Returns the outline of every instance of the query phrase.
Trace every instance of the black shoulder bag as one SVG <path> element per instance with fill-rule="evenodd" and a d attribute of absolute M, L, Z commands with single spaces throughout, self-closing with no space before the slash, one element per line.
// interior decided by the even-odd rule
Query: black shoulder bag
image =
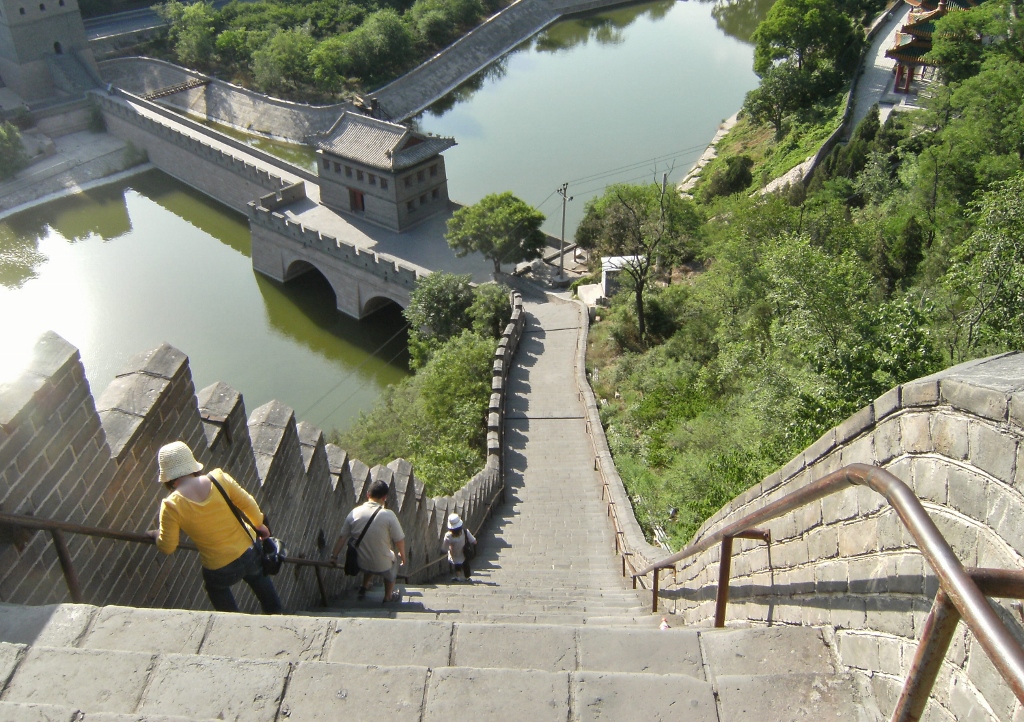
<path fill-rule="evenodd" d="M 280 540 L 272 536 L 261 540 L 255 526 L 247 516 L 238 509 L 212 472 L 207 475 L 219 491 L 247 535 L 254 540 L 253 544 L 258 550 L 260 554 L 262 567 L 264 574 L 271 576 L 278 573 L 286 556 L 284 545 Z"/>
<path fill-rule="evenodd" d="M 350 540 L 347 546 L 344 571 L 347 576 L 355 576 L 359 574 L 358 553 L 358 548 L 374 519 L 384 506 L 379 506 L 373 513 L 365 526 L 358 539 L 353 544 Z"/>

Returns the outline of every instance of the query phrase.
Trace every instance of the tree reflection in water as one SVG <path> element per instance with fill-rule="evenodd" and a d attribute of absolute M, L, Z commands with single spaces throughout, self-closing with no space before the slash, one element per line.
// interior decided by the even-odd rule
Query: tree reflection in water
<path fill-rule="evenodd" d="M 113 240 L 130 232 L 132 228 L 121 188 L 115 185 L 96 188 L 18 213 L 0 223 L 0 285 L 10 289 L 20 288 L 27 281 L 37 277 L 39 267 L 49 259 L 39 249 L 40 242 L 55 231 L 70 243 L 76 243 L 98 235 L 104 241 Z M 81 212 L 88 207 L 89 213 Z"/>
<path fill-rule="evenodd" d="M 774 0 L 701 0 L 701 2 L 715 2 L 711 12 L 718 26 L 724 33 L 748 44 L 752 34 L 774 3 Z"/>

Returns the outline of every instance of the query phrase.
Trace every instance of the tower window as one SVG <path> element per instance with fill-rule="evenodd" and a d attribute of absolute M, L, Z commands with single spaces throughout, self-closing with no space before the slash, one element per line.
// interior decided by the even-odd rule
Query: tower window
<path fill-rule="evenodd" d="M 45 11 L 45 4 L 42 4 L 42 2 L 39 6 L 40 11 Z"/>
<path fill-rule="evenodd" d="M 19 14 L 21 15 L 25 15 L 26 13 L 25 9 L 26 8 L 23 7 L 19 8 Z"/>
<path fill-rule="evenodd" d="M 60 42 L 55 42 L 54 45 L 54 50 L 55 54 L 59 55 L 62 54 L 62 47 Z"/>
<path fill-rule="evenodd" d="M 59 6 L 64 7 L 65 5 L 65 0 L 59 0 Z"/>

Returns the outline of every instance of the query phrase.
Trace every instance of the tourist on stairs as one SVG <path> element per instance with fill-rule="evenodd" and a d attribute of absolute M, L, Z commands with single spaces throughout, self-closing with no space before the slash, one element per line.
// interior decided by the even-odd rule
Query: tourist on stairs
<path fill-rule="evenodd" d="M 358 566 L 363 575 L 363 582 L 358 593 L 358 599 L 364 599 L 374 576 L 381 576 L 384 580 L 384 603 L 400 601 L 400 593 L 394 590 L 399 563 L 405 565 L 405 536 L 397 516 L 391 511 L 384 508 L 390 488 L 386 482 L 378 480 L 372 483 L 368 492 L 368 501 L 352 510 L 347 517 L 335 544 L 330 559 L 331 564 L 337 566 L 339 554 L 349 541 L 357 548 Z M 393 549 L 397 551 L 397 560 Z"/>
<path fill-rule="evenodd" d="M 161 447 L 158 455 L 159 480 L 172 493 L 161 502 L 158 530 L 148 532 L 155 539 L 157 548 L 165 554 L 173 554 L 179 543 L 179 532 L 184 531 L 199 549 L 204 585 L 213 607 L 218 611 L 239 612 L 230 586 L 244 580 L 257 597 L 265 614 L 281 614 L 282 605 L 271 577 L 263 573 L 262 554 L 256 537 L 262 539 L 271 536 L 257 502 L 229 475 L 220 469 L 214 469 L 206 475 L 198 475 L 203 468 L 185 443 L 178 441 Z M 225 495 L 251 523 L 247 529 L 232 510 Z"/>
<path fill-rule="evenodd" d="M 448 516 L 448 530 L 443 539 L 441 551 L 447 553 L 451 577 L 451 581 L 459 581 L 458 571 L 461 571 L 467 581 L 470 581 L 470 563 L 466 556 L 466 545 L 476 545 L 476 540 L 468 529 L 464 529 L 463 523 L 458 514 L 454 513 Z"/>

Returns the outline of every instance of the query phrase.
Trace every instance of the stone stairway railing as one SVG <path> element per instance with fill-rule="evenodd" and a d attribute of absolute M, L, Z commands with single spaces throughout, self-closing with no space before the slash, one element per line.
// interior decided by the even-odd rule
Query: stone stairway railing
<path fill-rule="evenodd" d="M 105 391 L 94 401 L 77 350 L 53 332 L 39 340 L 27 368 L 14 382 L 0 387 L 0 508 L 15 513 L 83 525 L 141 533 L 154 525 L 161 495 L 156 483 L 156 452 L 162 444 L 179 439 L 189 444 L 207 468 L 223 467 L 256 497 L 276 534 L 286 541 L 291 557 L 326 561 L 328 542 L 353 506 L 364 500 L 369 483 L 380 478 L 391 486 L 388 502 L 407 531 L 410 567 L 420 565 L 439 548 L 447 514 L 457 512 L 473 526 L 480 522 L 503 483 L 501 461 L 504 384 L 525 320 L 520 295 L 512 294 L 512 316 L 495 351 L 485 467 L 452 497 L 427 498 L 409 463 L 401 459 L 372 469 L 326 441 L 322 432 L 306 422 L 297 422 L 293 410 L 274 400 L 258 408 L 247 418 L 241 394 L 220 382 L 195 393 L 187 356 L 166 344 L 133 360 Z M 140 606 L 202 608 L 207 604 L 195 555 L 185 553 L 164 557 L 151 547 L 74 534 L 67 540 L 68 556 L 79 576 L 84 600 Z M 69 598 L 47 537 L 39 535 L 0 546 L 0 599 L 31 605 L 63 601 Z M 277 587 L 287 608 L 304 609 L 321 601 L 321 589 L 313 572 L 290 570 L 277 576 Z M 332 596 L 347 586 L 341 571 L 324 575 L 325 593 Z M 421 580 L 435 573 L 436 565 L 420 570 Z M 12 540 L 10 528 L 0 528 L 1 539 Z M 244 609 L 255 607 L 253 598 L 240 600 Z"/>

